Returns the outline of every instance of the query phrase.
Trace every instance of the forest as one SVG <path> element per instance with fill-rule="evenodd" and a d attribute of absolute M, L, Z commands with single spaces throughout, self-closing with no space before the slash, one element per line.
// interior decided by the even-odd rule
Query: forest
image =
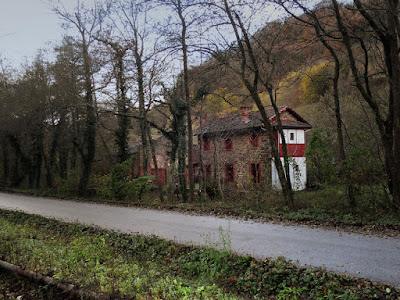
<path fill-rule="evenodd" d="M 18 69 L 2 58 L 0 80 L 0 185 L 3 189 L 44 193 L 48 195 L 104 198 L 135 203 L 212 203 L 225 201 L 233 206 L 237 201 L 252 202 L 263 212 L 277 207 L 290 210 L 318 207 L 384 215 L 388 212 L 396 214 L 400 208 L 400 73 L 399 47 L 400 30 L 398 1 L 392 0 L 342 2 L 330 0 L 320 2 L 297 0 L 197 0 L 105 0 L 86 6 L 77 0 L 74 10 L 63 6 L 62 1 L 49 1 L 50 8 L 64 23 L 65 36 L 52 51 L 39 50 L 36 57 Z M 269 145 L 282 187 L 281 193 L 269 186 L 250 183 L 241 187 L 224 186 L 217 177 L 206 182 L 204 167 L 194 170 L 195 154 L 203 151 L 193 132 L 202 124 L 205 115 L 210 119 L 237 113 L 244 104 L 261 115 L 266 133 L 274 141 L 274 129 L 267 115 L 268 110 L 278 111 L 281 106 L 290 106 L 314 127 L 307 134 L 307 191 L 293 192 L 288 174 L 290 158 L 283 138 L 284 161 L 280 163 L 278 146 L 273 142 Z M 162 186 L 156 153 L 160 140 L 164 140 L 168 159 L 168 182 Z M 141 163 L 142 171 L 139 175 L 132 171 L 133 165 Z M 277 130 L 282 133 L 282 123 L 277 113 Z"/>

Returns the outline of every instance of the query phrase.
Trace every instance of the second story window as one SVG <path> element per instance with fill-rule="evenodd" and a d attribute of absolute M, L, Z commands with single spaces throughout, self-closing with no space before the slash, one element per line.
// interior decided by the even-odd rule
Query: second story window
<path fill-rule="evenodd" d="M 258 134 L 254 133 L 252 133 L 249 139 L 249 142 L 252 147 L 257 148 L 259 147 L 260 143 L 260 138 Z"/>
<path fill-rule="evenodd" d="M 231 139 L 229 138 L 225 139 L 223 141 L 223 149 L 229 151 L 231 151 L 233 148 L 233 143 Z"/>
<path fill-rule="evenodd" d="M 203 151 L 210 151 L 211 149 L 211 142 L 209 138 L 207 137 L 203 137 Z"/>
<path fill-rule="evenodd" d="M 295 135 L 292 131 L 290 134 L 290 142 L 294 142 L 295 140 Z"/>

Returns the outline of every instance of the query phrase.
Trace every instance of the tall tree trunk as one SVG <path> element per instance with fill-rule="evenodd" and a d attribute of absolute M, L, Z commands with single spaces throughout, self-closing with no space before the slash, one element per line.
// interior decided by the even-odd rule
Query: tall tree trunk
<path fill-rule="evenodd" d="M 14 186 L 18 186 L 22 181 L 27 174 L 28 176 L 29 184 L 32 188 L 33 187 L 34 179 L 34 174 L 31 160 L 23 153 L 18 139 L 16 136 L 12 135 L 8 135 L 8 140 L 10 144 L 10 146 L 14 149 L 15 157 L 15 165 L 13 177 L 13 184 Z M 22 167 L 25 171 L 20 175 L 19 169 L 20 165 L 21 162 Z"/>
<path fill-rule="evenodd" d="M 147 137 L 148 127 L 147 117 L 147 113 L 145 105 L 144 82 L 144 74 L 142 58 L 136 43 L 134 51 L 135 61 L 137 72 L 138 95 L 139 105 L 140 124 L 141 140 L 142 144 L 143 166 L 144 175 L 148 175 L 148 163 L 149 153 Z"/>
<path fill-rule="evenodd" d="M 164 198 L 163 186 L 162 185 L 160 178 L 159 170 L 158 165 L 154 143 L 152 139 L 150 130 L 148 130 L 148 137 L 151 151 L 153 163 L 154 164 L 155 174 L 156 181 L 159 194 L 160 201 L 163 202 Z"/>
<path fill-rule="evenodd" d="M 186 183 L 186 131 L 184 128 L 184 124 L 182 124 L 181 129 L 178 133 L 179 137 L 178 159 L 178 174 L 179 188 L 180 194 L 182 198 L 182 202 L 187 202 L 188 198 L 188 195 Z"/>
<path fill-rule="evenodd" d="M 9 177 L 9 157 L 7 140 L 5 138 L 3 141 L 3 180 L 4 187 L 8 185 Z"/>
<path fill-rule="evenodd" d="M 169 154 L 170 164 L 168 170 L 168 196 L 169 200 L 174 200 L 175 193 L 177 194 L 178 189 L 176 183 L 177 183 L 176 176 L 176 159 L 177 153 L 179 146 L 179 144 L 171 141 L 172 145 L 171 146 L 171 150 Z"/>
<path fill-rule="evenodd" d="M 88 46 L 86 40 L 85 34 L 82 32 L 82 51 L 84 68 L 85 82 L 85 101 L 86 115 L 85 126 L 86 124 L 85 133 L 85 147 L 82 159 L 83 166 L 79 184 L 79 193 L 82 195 L 86 194 L 96 150 L 96 116 L 94 99 L 93 94 L 92 78 L 91 65 L 91 59 L 88 50 Z"/>
<path fill-rule="evenodd" d="M 130 120 L 128 116 L 129 109 L 128 105 L 128 101 L 126 95 L 125 71 L 123 57 L 125 51 L 117 48 L 118 49 L 114 49 L 116 52 L 115 58 L 116 56 L 117 82 L 117 92 L 118 96 L 117 105 L 118 113 L 117 117 L 118 121 L 118 128 L 116 132 L 116 141 L 118 149 L 118 158 L 119 164 L 128 159 L 128 131 L 130 123 Z"/>
<path fill-rule="evenodd" d="M 80 133 L 78 132 L 77 117 L 78 116 L 77 109 L 74 109 L 72 113 L 72 136 L 73 146 L 71 156 L 71 166 L 70 164 L 71 169 L 76 170 L 77 168 L 77 157 L 78 153 L 77 149 L 77 145 L 76 141 Z"/>
<path fill-rule="evenodd" d="M 59 140 L 57 144 L 58 152 L 58 161 L 59 165 L 58 169 L 60 178 L 65 179 L 67 178 L 68 158 L 68 150 L 66 145 L 65 144 L 65 137 L 68 133 L 67 134 L 66 121 L 66 111 L 62 110 L 60 114 L 60 118 L 57 127 Z M 56 163 L 56 159 L 54 159 L 54 163 Z"/>
<path fill-rule="evenodd" d="M 399 47 L 399 38 L 400 34 L 399 29 L 399 0 L 387 0 L 388 30 L 389 55 L 391 64 L 391 79 L 390 77 L 393 102 L 393 159 L 394 159 L 392 168 L 393 172 L 392 176 L 393 182 L 393 202 L 396 209 L 400 211 L 400 72 Z"/>
<path fill-rule="evenodd" d="M 276 117 L 277 130 L 281 136 L 282 142 L 282 148 L 284 163 L 283 168 L 284 166 L 284 181 L 280 180 L 282 189 L 287 205 L 292 209 L 294 209 L 294 198 L 291 181 L 290 174 L 290 167 L 289 154 L 287 150 L 286 138 L 283 131 L 283 127 L 281 121 L 279 108 L 277 107 L 276 96 L 271 88 L 268 89 L 270 100 L 273 107 Z M 279 137 L 277 134 L 277 141 L 273 144 L 278 145 Z M 279 165 L 281 165 L 281 161 L 279 158 Z M 278 153 L 280 150 L 278 147 Z M 276 167 L 276 162 L 275 165 Z M 293 168 L 294 170 L 294 165 Z"/>
<path fill-rule="evenodd" d="M 182 1 L 178 0 L 177 5 L 178 14 L 181 21 L 182 28 L 181 37 L 182 50 L 183 60 L 183 72 L 184 80 L 183 78 L 184 90 L 184 97 L 186 105 L 187 115 L 187 122 L 188 144 L 188 170 L 189 192 L 189 201 L 192 202 L 194 201 L 194 185 L 193 162 L 193 132 L 192 128 L 191 105 L 189 87 L 189 81 L 188 76 L 189 72 L 188 67 L 188 58 L 186 38 L 187 32 L 187 27 L 185 18 L 183 14 L 181 2 Z"/>
<path fill-rule="evenodd" d="M 199 171 L 199 180 L 200 198 L 202 198 L 204 193 L 206 192 L 207 185 L 207 181 L 204 170 L 203 159 L 203 112 L 203 108 L 204 96 L 200 104 L 200 133 L 198 141 L 199 141 L 199 149 L 198 147 L 199 155 L 199 163 L 198 167 Z"/>
<path fill-rule="evenodd" d="M 60 134 L 62 121 L 62 116 L 60 116 L 60 120 L 56 126 L 53 122 L 53 127 L 56 127 L 55 128 L 51 143 L 49 157 L 47 160 L 45 158 L 46 172 L 46 181 L 48 189 L 53 187 L 53 175 L 54 169 L 56 165 L 56 158 L 57 150 L 59 147 Z"/>

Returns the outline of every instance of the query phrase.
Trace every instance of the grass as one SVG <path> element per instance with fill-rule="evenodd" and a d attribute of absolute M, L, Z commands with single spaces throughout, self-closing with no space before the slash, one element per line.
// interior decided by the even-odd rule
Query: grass
<path fill-rule="evenodd" d="M 260 299 L 270 298 L 277 299 L 398 299 L 400 292 L 389 286 L 380 285 L 364 280 L 338 275 L 314 268 L 298 268 L 282 258 L 260 261 L 250 257 L 239 257 L 229 252 L 229 235 L 221 233 L 222 251 L 206 247 L 185 246 L 161 239 L 139 235 L 128 235 L 86 226 L 69 224 L 28 214 L 0 210 L 0 252 L 3 260 L 34 270 L 62 281 L 78 285 L 81 289 L 93 291 L 115 297 L 135 297 L 139 299 L 237 299 L 241 298 Z"/>

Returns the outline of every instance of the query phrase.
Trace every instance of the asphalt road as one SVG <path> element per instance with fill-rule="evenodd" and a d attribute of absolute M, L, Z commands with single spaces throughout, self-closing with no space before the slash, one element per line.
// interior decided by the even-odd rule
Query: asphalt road
<path fill-rule="evenodd" d="M 400 239 L 392 238 L 386 238 L 312 228 L 233 220 L 212 217 L 192 216 L 179 213 L 120 207 L 96 204 L 22 196 L 13 194 L 0 193 L 0 209 L 18 210 L 66 221 L 91 225 L 96 225 L 103 228 L 129 233 L 153 234 L 160 237 L 183 243 L 205 244 L 210 246 L 221 247 L 225 244 L 222 240 L 230 241 L 231 249 L 240 254 L 249 254 L 257 258 L 275 257 L 283 256 L 300 265 L 325 266 L 327 269 L 390 284 L 400 287 Z"/>

